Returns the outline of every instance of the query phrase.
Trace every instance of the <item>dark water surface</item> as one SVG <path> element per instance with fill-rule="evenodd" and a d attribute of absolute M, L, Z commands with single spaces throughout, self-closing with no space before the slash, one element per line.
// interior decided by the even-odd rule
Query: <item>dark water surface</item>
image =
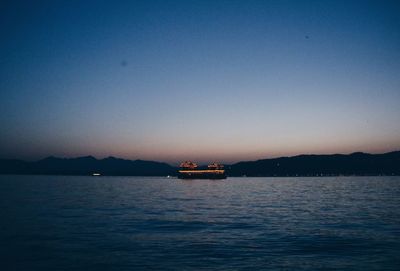
<path fill-rule="evenodd" d="M 0 270 L 250 270 L 399 270 L 400 262 L 400 177 L 264 178 L 232 178 L 217 181 L 201 180 L 192 181 L 162 178 L 128 177 L 74 177 L 52 176 L 0 176 Z"/>

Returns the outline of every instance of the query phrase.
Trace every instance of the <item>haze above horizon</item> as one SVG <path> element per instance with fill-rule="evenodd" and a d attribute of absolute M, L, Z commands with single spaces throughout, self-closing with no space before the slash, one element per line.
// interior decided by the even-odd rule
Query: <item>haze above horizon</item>
<path fill-rule="evenodd" d="M 0 5 L 0 114 L 0 157 L 34 160 L 48 156 L 75 157 L 89 154 L 99 157 L 113 156 L 129 159 L 157 160 L 173 163 L 188 159 L 202 163 L 216 160 L 224 163 L 301 154 L 318 154 L 363 152 L 382 153 L 400 149 L 400 4 L 395 1 L 115 1 L 43 1 L 39 2 L 17 1 L 3 1 Z"/>

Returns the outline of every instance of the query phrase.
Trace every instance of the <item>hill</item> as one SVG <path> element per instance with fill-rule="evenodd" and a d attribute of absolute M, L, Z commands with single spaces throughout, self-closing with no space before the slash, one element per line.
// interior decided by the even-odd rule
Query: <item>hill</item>
<path fill-rule="evenodd" d="M 91 175 L 96 172 L 105 175 L 113 175 L 148 176 L 164 176 L 173 174 L 177 171 L 168 164 L 159 162 L 138 160 L 128 160 L 111 157 L 99 160 L 91 156 L 85 156 L 87 157 L 71 158 L 62 158 L 50 157 L 34 162 L 28 162 L 17 160 L 0 160 L 0 174 L 32 174 L 55 175 Z"/>
<path fill-rule="evenodd" d="M 338 175 L 400 175 L 400 151 L 381 154 L 354 153 L 347 155 L 340 154 L 326 155 L 302 155 L 291 157 L 285 157 L 270 159 L 265 159 L 254 161 L 241 162 L 234 164 L 229 167 L 229 176 L 236 176 L 305 176 Z"/>

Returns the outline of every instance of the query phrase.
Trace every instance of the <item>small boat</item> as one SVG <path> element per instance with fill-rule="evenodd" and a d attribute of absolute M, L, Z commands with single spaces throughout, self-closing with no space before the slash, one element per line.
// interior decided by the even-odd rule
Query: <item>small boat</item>
<path fill-rule="evenodd" d="M 180 168 L 181 168 L 178 172 L 178 178 L 181 179 L 226 179 L 226 175 L 225 173 L 224 166 L 221 164 L 215 162 L 209 165 L 207 169 L 198 169 L 198 165 L 195 163 L 190 161 L 186 161 L 182 163 L 181 162 Z"/>

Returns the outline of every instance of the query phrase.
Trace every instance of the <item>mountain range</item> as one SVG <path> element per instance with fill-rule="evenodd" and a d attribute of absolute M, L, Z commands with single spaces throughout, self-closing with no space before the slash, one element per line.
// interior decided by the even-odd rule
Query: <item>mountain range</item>
<path fill-rule="evenodd" d="M 354 153 L 346 155 L 344 154 L 322 155 L 301 155 L 290 157 L 284 157 L 240 162 L 230 165 L 226 165 L 227 176 L 320 176 L 343 175 L 400 175 L 400 151 L 396 151 L 382 154 Z M 125 176 L 175 176 L 178 169 L 166 163 L 152 161 L 136 160 L 129 160 L 112 157 L 101 159 L 97 159 L 91 156 L 75 158 L 64 158 L 50 157 L 37 161 L 33 162 L 11 159 L 0 159 L 0 174 L 31 174 L 54 175 L 91 175 L 98 172 L 102 175 Z"/>
<path fill-rule="evenodd" d="M 70 158 L 64 158 L 50 157 L 34 162 L 29 162 L 18 160 L 0 160 L 0 174 L 32 174 L 55 175 L 91 175 L 94 173 L 99 173 L 103 175 L 128 176 L 164 176 L 173 174 L 176 172 L 175 168 L 165 163 L 160 162 L 137 160 L 128 160 L 111 157 L 101 159 L 97 159 L 92 156 L 84 156 L 86 157 Z"/>

